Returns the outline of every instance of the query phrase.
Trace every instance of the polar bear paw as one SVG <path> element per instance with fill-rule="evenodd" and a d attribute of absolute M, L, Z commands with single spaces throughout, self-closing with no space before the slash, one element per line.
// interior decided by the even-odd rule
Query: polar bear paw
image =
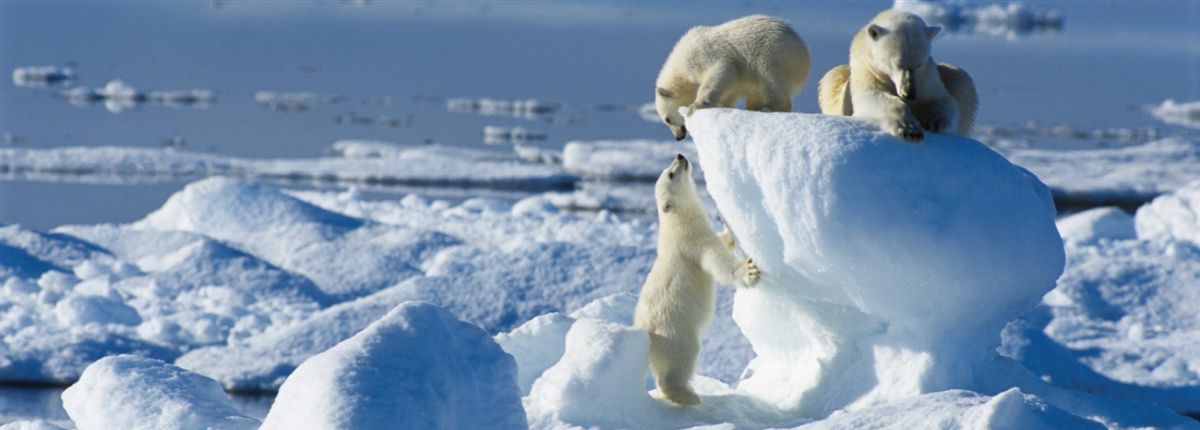
<path fill-rule="evenodd" d="M 948 129 L 952 121 L 948 115 L 940 114 L 934 114 L 921 122 L 921 126 L 928 131 L 935 133 L 940 133 Z"/>
<path fill-rule="evenodd" d="M 915 120 L 901 120 L 892 124 L 889 129 L 889 133 L 908 141 L 913 142 L 921 141 L 923 138 L 922 124 Z"/>
<path fill-rule="evenodd" d="M 743 287 L 751 287 L 757 284 L 761 276 L 761 271 L 753 261 L 752 257 L 746 261 L 738 270 L 736 278 L 739 284 Z"/>

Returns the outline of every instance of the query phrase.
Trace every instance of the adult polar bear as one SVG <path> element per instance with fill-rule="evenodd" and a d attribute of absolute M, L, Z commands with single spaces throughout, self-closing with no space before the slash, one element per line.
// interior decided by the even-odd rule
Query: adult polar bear
<path fill-rule="evenodd" d="M 786 22 L 769 16 L 753 15 L 730 21 L 714 27 L 700 26 L 694 27 L 681 37 L 670 53 L 657 78 L 655 103 L 658 115 L 671 130 L 676 140 L 682 140 L 687 134 L 679 108 L 687 106 L 692 110 L 713 107 L 733 107 L 742 97 L 746 100 L 745 107 L 750 110 L 789 112 L 792 108 L 791 96 L 805 84 L 811 69 L 809 53 L 805 43 Z"/>
<path fill-rule="evenodd" d="M 953 65 L 935 63 L 930 55 L 930 40 L 940 32 L 941 27 L 929 26 L 918 16 L 904 11 L 888 10 L 878 14 L 854 36 L 851 44 L 849 65 L 838 65 L 825 74 L 819 83 L 819 106 L 823 114 L 865 117 L 876 122 L 887 132 L 912 142 L 923 139 L 923 129 L 933 132 L 955 130 L 961 135 L 968 135 L 973 125 L 978 102 L 973 80 L 965 71 Z"/>
<path fill-rule="evenodd" d="M 693 184 L 691 163 L 682 155 L 678 156 L 661 174 L 655 186 L 659 222 L 658 255 L 642 288 L 635 310 L 634 326 L 649 332 L 650 340 L 650 367 L 659 389 L 668 400 L 683 406 L 698 404 L 700 400 L 689 385 L 700 349 L 700 336 L 715 312 L 714 281 L 747 287 L 756 284 L 761 274 L 752 260 L 740 260 L 732 255 L 733 242 L 727 231 L 720 237 L 714 231 Z"/>

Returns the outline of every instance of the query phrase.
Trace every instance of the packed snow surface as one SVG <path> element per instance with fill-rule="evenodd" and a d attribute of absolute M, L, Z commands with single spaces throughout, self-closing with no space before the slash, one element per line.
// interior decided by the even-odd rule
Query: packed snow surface
<path fill-rule="evenodd" d="M 63 392 L 63 405 L 79 430 L 127 429 L 132 430 L 243 429 L 250 430 L 258 428 L 260 423 L 256 420 L 242 415 L 217 383 L 209 378 L 189 372 L 158 360 L 130 355 L 118 355 L 104 358 L 90 365 L 84 372 L 79 381 Z"/>
<path fill-rule="evenodd" d="M 411 428 L 416 429 L 514 429 L 527 428 L 516 382 L 516 363 L 482 329 L 459 320 L 444 310 L 430 304 L 406 302 L 354 336 L 304 362 L 285 382 L 263 423 L 263 430 Z"/>

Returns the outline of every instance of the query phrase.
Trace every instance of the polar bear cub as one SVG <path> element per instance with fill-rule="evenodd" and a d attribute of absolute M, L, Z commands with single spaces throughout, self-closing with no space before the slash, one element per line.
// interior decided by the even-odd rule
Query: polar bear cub
<path fill-rule="evenodd" d="M 928 25 L 918 16 L 904 11 L 888 10 L 878 14 L 854 36 L 850 49 L 850 64 L 835 67 L 824 75 L 819 84 L 819 103 L 822 113 L 830 115 L 851 115 L 870 119 L 878 123 L 886 132 L 910 141 L 923 140 L 923 129 L 935 132 L 955 130 L 962 135 L 970 134 L 978 102 L 974 82 L 965 71 L 952 65 L 935 63 L 930 55 L 931 45 L 930 40 L 940 32 L 941 27 Z"/>
<path fill-rule="evenodd" d="M 810 57 L 805 43 L 786 22 L 769 16 L 753 15 L 730 21 L 714 27 L 700 26 L 691 28 L 675 45 L 657 77 L 655 103 L 658 115 L 670 129 L 677 140 L 682 140 L 687 134 L 679 107 L 688 107 L 692 110 L 713 107 L 731 107 L 744 97 L 746 109 L 782 112 L 791 111 L 793 94 L 803 86 L 810 73 Z"/>
<path fill-rule="evenodd" d="M 678 156 L 662 173 L 655 186 L 659 222 L 658 255 L 642 288 L 635 311 L 634 325 L 648 332 L 650 339 L 650 367 L 657 385 L 668 400 L 683 406 L 698 404 L 700 400 L 690 386 L 690 381 L 701 346 L 700 337 L 715 311 L 714 281 L 746 287 L 756 284 L 761 273 L 752 260 L 739 260 L 732 253 L 732 238 L 727 231 L 720 238 L 713 230 L 695 188 L 691 165 L 683 155 Z"/>

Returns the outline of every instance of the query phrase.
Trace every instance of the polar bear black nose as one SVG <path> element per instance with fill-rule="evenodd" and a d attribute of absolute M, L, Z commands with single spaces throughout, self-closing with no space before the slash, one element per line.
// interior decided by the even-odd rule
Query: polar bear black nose
<path fill-rule="evenodd" d="M 681 161 L 686 161 L 686 158 L 680 153 L 677 154 L 677 159 Z"/>

